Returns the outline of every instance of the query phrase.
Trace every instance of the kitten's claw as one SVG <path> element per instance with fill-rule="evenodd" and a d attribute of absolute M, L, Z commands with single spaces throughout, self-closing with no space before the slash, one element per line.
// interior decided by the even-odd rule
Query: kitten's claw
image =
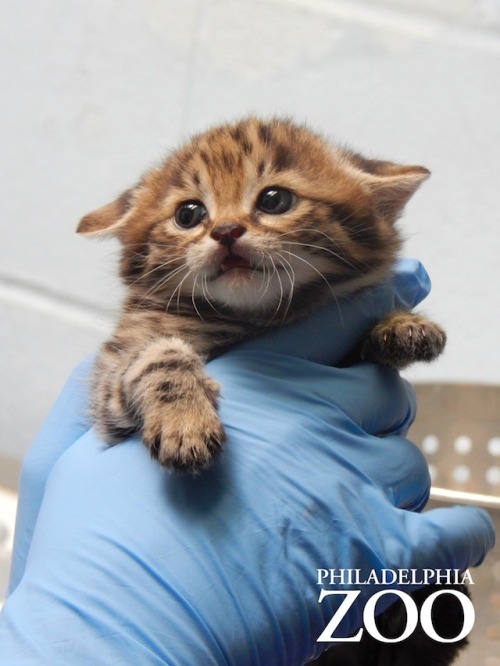
<path fill-rule="evenodd" d="M 173 405 L 158 405 L 152 410 L 148 410 L 142 432 L 142 438 L 152 457 L 157 460 L 164 467 L 182 471 L 196 472 L 210 465 L 213 460 L 220 452 L 225 440 L 225 433 L 214 406 L 206 397 L 202 404 L 195 400 L 176 401 Z"/>
<path fill-rule="evenodd" d="M 430 362 L 439 356 L 444 349 L 446 342 L 446 334 L 437 324 L 418 314 L 404 312 L 391 315 L 373 328 L 363 346 L 361 354 L 363 359 L 376 362 L 387 367 L 399 370 L 417 361 Z"/>

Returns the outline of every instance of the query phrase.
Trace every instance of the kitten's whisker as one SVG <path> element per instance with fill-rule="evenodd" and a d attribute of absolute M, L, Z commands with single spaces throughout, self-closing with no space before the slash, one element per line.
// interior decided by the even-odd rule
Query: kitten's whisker
<path fill-rule="evenodd" d="M 324 230 L 314 227 L 303 227 L 305 228 L 290 230 L 291 231 L 282 232 L 278 237 L 283 237 L 292 234 L 296 236 L 302 233 L 311 232 L 320 234 L 324 236 L 329 240 L 332 245 L 336 245 L 336 241 L 328 234 Z"/>
<path fill-rule="evenodd" d="M 346 264 L 351 268 L 356 269 L 357 267 L 353 264 L 346 258 L 330 249 L 321 246 L 308 243 L 289 241 L 285 241 L 289 245 L 297 245 L 305 248 L 307 247 L 321 250 L 321 252 L 325 252 L 331 255 L 342 262 Z"/>
<path fill-rule="evenodd" d="M 265 274 L 267 274 L 267 282 L 266 282 L 262 296 L 264 296 L 267 291 L 269 290 L 272 277 L 273 273 L 272 274 L 271 269 L 268 264 L 264 264 L 265 270 Z"/>
<path fill-rule="evenodd" d="M 157 265 L 149 271 L 141 275 L 141 278 L 146 277 L 152 273 L 158 270 L 166 267 L 175 262 L 179 262 L 179 257 L 174 257 Z"/>
<path fill-rule="evenodd" d="M 172 293 L 167 303 L 165 310 L 166 313 L 168 313 L 171 303 L 180 285 L 177 285 L 173 292 Z M 179 315 L 179 304 L 177 301 L 177 305 L 178 313 Z"/>
<path fill-rule="evenodd" d="M 169 282 L 172 279 L 177 276 L 178 273 L 185 269 L 185 265 L 176 269 L 172 272 L 162 277 L 155 282 L 144 294 L 144 298 L 154 294 L 156 292 L 163 286 Z"/>
<path fill-rule="evenodd" d="M 204 318 L 199 311 L 197 305 L 196 306 L 195 291 L 196 283 L 200 273 L 196 273 L 191 292 L 191 300 L 194 308 L 197 314 L 202 321 L 204 321 Z"/>
<path fill-rule="evenodd" d="M 272 255 L 268 255 L 272 263 L 274 271 L 273 274 L 277 275 L 280 291 L 280 297 L 274 313 L 270 320 L 271 323 L 278 314 L 283 300 L 284 293 L 282 281 L 279 272 Z"/>
<path fill-rule="evenodd" d="M 193 272 L 193 270 L 189 270 L 188 272 L 181 281 L 176 289 L 177 292 L 178 290 L 177 299 L 177 313 L 180 314 L 180 300 L 182 288 L 182 286 L 186 280 Z"/>
<path fill-rule="evenodd" d="M 267 253 L 261 252 L 261 258 L 256 268 L 262 267 L 262 276 L 261 285 L 258 292 L 262 292 L 257 302 L 259 304 L 267 292 L 269 288 L 272 275 L 267 264 L 265 263 L 266 255 L 269 256 Z M 267 281 L 265 280 L 267 275 Z"/>
<path fill-rule="evenodd" d="M 324 230 L 312 227 L 304 227 L 306 228 L 292 230 L 287 232 L 282 232 L 279 237 L 284 237 L 288 235 L 292 234 L 296 237 L 303 233 L 308 233 L 310 232 L 320 234 L 328 240 L 332 246 L 342 247 L 348 245 L 352 245 L 352 242 L 347 242 L 341 238 L 334 238 L 330 235 L 325 232 Z M 320 249 L 325 249 L 322 245 Z M 286 242 L 292 242 L 291 240 Z"/>
<path fill-rule="evenodd" d="M 152 289 L 155 290 L 159 287 L 163 286 L 176 276 L 187 268 L 189 264 L 185 263 L 170 272 L 153 285 Z"/>
<path fill-rule="evenodd" d="M 176 293 L 177 292 L 178 292 L 177 299 L 177 310 L 179 315 L 180 311 L 179 313 L 180 301 L 180 296 L 182 285 L 192 272 L 192 270 L 189 270 L 184 277 L 177 285 L 175 289 L 173 291 L 170 297 L 165 310 L 167 312 L 174 297 Z"/>
<path fill-rule="evenodd" d="M 330 283 L 323 273 L 310 262 L 305 259 L 299 255 L 292 252 L 284 249 L 281 251 L 303 262 L 311 268 L 324 280 L 333 296 L 337 298 L 336 294 L 334 292 Z"/>
<path fill-rule="evenodd" d="M 258 262 L 255 266 L 255 270 L 258 270 L 261 266 L 265 267 L 264 262 L 266 255 L 267 254 L 263 252 L 259 252 L 260 256 L 260 258 Z"/>
<path fill-rule="evenodd" d="M 282 321 L 285 322 L 288 312 L 290 308 L 294 292 L 295 280 L 295 273 L 292 264 L 284 257 L 279 253 L 277 253 L 280 258 L 280 262 L 282 266 L 290 281 L 290 290 L 286 307 L 283 316 Z M 291 275 L 288 271 L 283 261 L 290 267 Z"/>
<path fill-rule="evenodd" d="M 137 279 L 132 282 L 132 285 L 136 284 L 139 281 L 145 278 L 155 272 L 159 270 L 161 270 L 165 268 L 172 263 L 178 261 L 178 258 L 176 257 L 160 264 L 156 266 L 152 269 L 146 273 L 141 274 Z M 187 265 L 184 262 L 183 266 Z"/>
<path fill-rule="evenodd" d="M 289 255 L 294 257 L 302 261 L 314 270 L 322 279 L 326 284 L 337 306 L 337 307 L 342 324 L 343 323 L 343 319 L 338 297 L 334 291 L 330 282 L 320 270 L 318 269 L 311 263 L 299 255 L 292 252 L 288 250 L 281 250 Z"/>
<path fill-rule="evenodd" d="M 149 289 L 147 291 L 144 295 L 141 302 L 143 302 L 148 296 L 152 296 L 155 293 L 161 288 L 165 286 L 169 281 L 175 277 L 187 267 L 187 263 L 182 265 L 157 282 Z"/>
<path fill-rule="evenodd" d="M 201 286 L 202 288 L 202 293 L 205 299 L 205 300 L 216 314 L 221 314 L 213 304 L 212 299 L 209 292 L 207 278 L 206 274 L 204 274 L 202 278 Z"/>
<path fill-rule="evenodd" d="M 132 243 L 127 243 L 126 248 L 140 247 L 144 247 L 148 245 L 153 245 L 159 247 L 165 248 L 177 247 L 176 243 L 163 243 L 155 241 L 150 239 L 147 241 Z"/>

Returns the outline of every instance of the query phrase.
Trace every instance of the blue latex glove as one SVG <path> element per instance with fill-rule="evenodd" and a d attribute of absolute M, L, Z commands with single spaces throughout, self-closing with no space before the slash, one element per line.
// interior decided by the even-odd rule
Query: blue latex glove
<path fill-rule="evenodd" d="M 403 437 L 414 415 L 413 395 L 397 374 L 366 363 L 343 369 L 334 367 L 379 317 L 401 303 L 412 307 L 429 289 L 425 272 L 415 263 L 405 263 L 390 284 L 324 311 L 301 324 L 233 349 L 208 365 L 208 372 L 222 383 L 221 413 L 228 433 L 228 446 L 212 469 L 195 478 L 163 472 L 135 437 L 108 449 L 88 426 L 86 411 L 91 361 L 82 364 L 72 376 L 42 430 L 24 466 L 10 595 L 0 621 L 0 665 L 115 665 L 258 666 L 301 664 L 325 647 L 314 643 L 340 601 L 331 595 L 319 604 L 316 568 L 451 568 L 462 569 L 479 564 L 495 540 L 487 513 L 467 506 L 418 514 L 428 498 L 429 478 L 422 455 Z M 347 636 L 361 625 L 363 605 L 373 589 L 367 585 L 336 633 Z"/>

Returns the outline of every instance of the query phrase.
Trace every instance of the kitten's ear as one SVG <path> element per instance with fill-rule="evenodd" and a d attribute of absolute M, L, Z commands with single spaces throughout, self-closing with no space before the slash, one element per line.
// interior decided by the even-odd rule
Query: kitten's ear
<path fill-rule="evenodd" d="M 409 200 L 417 190 L 421 183 L 430 176 L 430 171 L 423 166 L 405 166 L 381 161 L 379 168 L 367 177 L 366 182 L 373 195 L 377 210 L 387 218 L 396 219 L 403 210 Z"/>
<path fill-rule="evenodd" d="M 129 214 L 133 207 L 133 200 L 134 190 L 133 188 L 126 191 L 114 201 L 84 216 L 80 221 L 77 228 L 77 233 L 90 236 L 109 235 L 115 234 L 126 222 Z"/>

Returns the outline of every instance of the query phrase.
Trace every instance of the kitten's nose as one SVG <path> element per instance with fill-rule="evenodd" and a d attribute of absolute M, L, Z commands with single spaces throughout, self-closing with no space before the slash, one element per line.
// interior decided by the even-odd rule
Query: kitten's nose
<path fill-rule="evenodd" d="M 246 228 L 241 225 L 230 223 L 217 226 L 211 231 L 211 238 L 221 244 L 229 247 L 246 232 Z"/>

